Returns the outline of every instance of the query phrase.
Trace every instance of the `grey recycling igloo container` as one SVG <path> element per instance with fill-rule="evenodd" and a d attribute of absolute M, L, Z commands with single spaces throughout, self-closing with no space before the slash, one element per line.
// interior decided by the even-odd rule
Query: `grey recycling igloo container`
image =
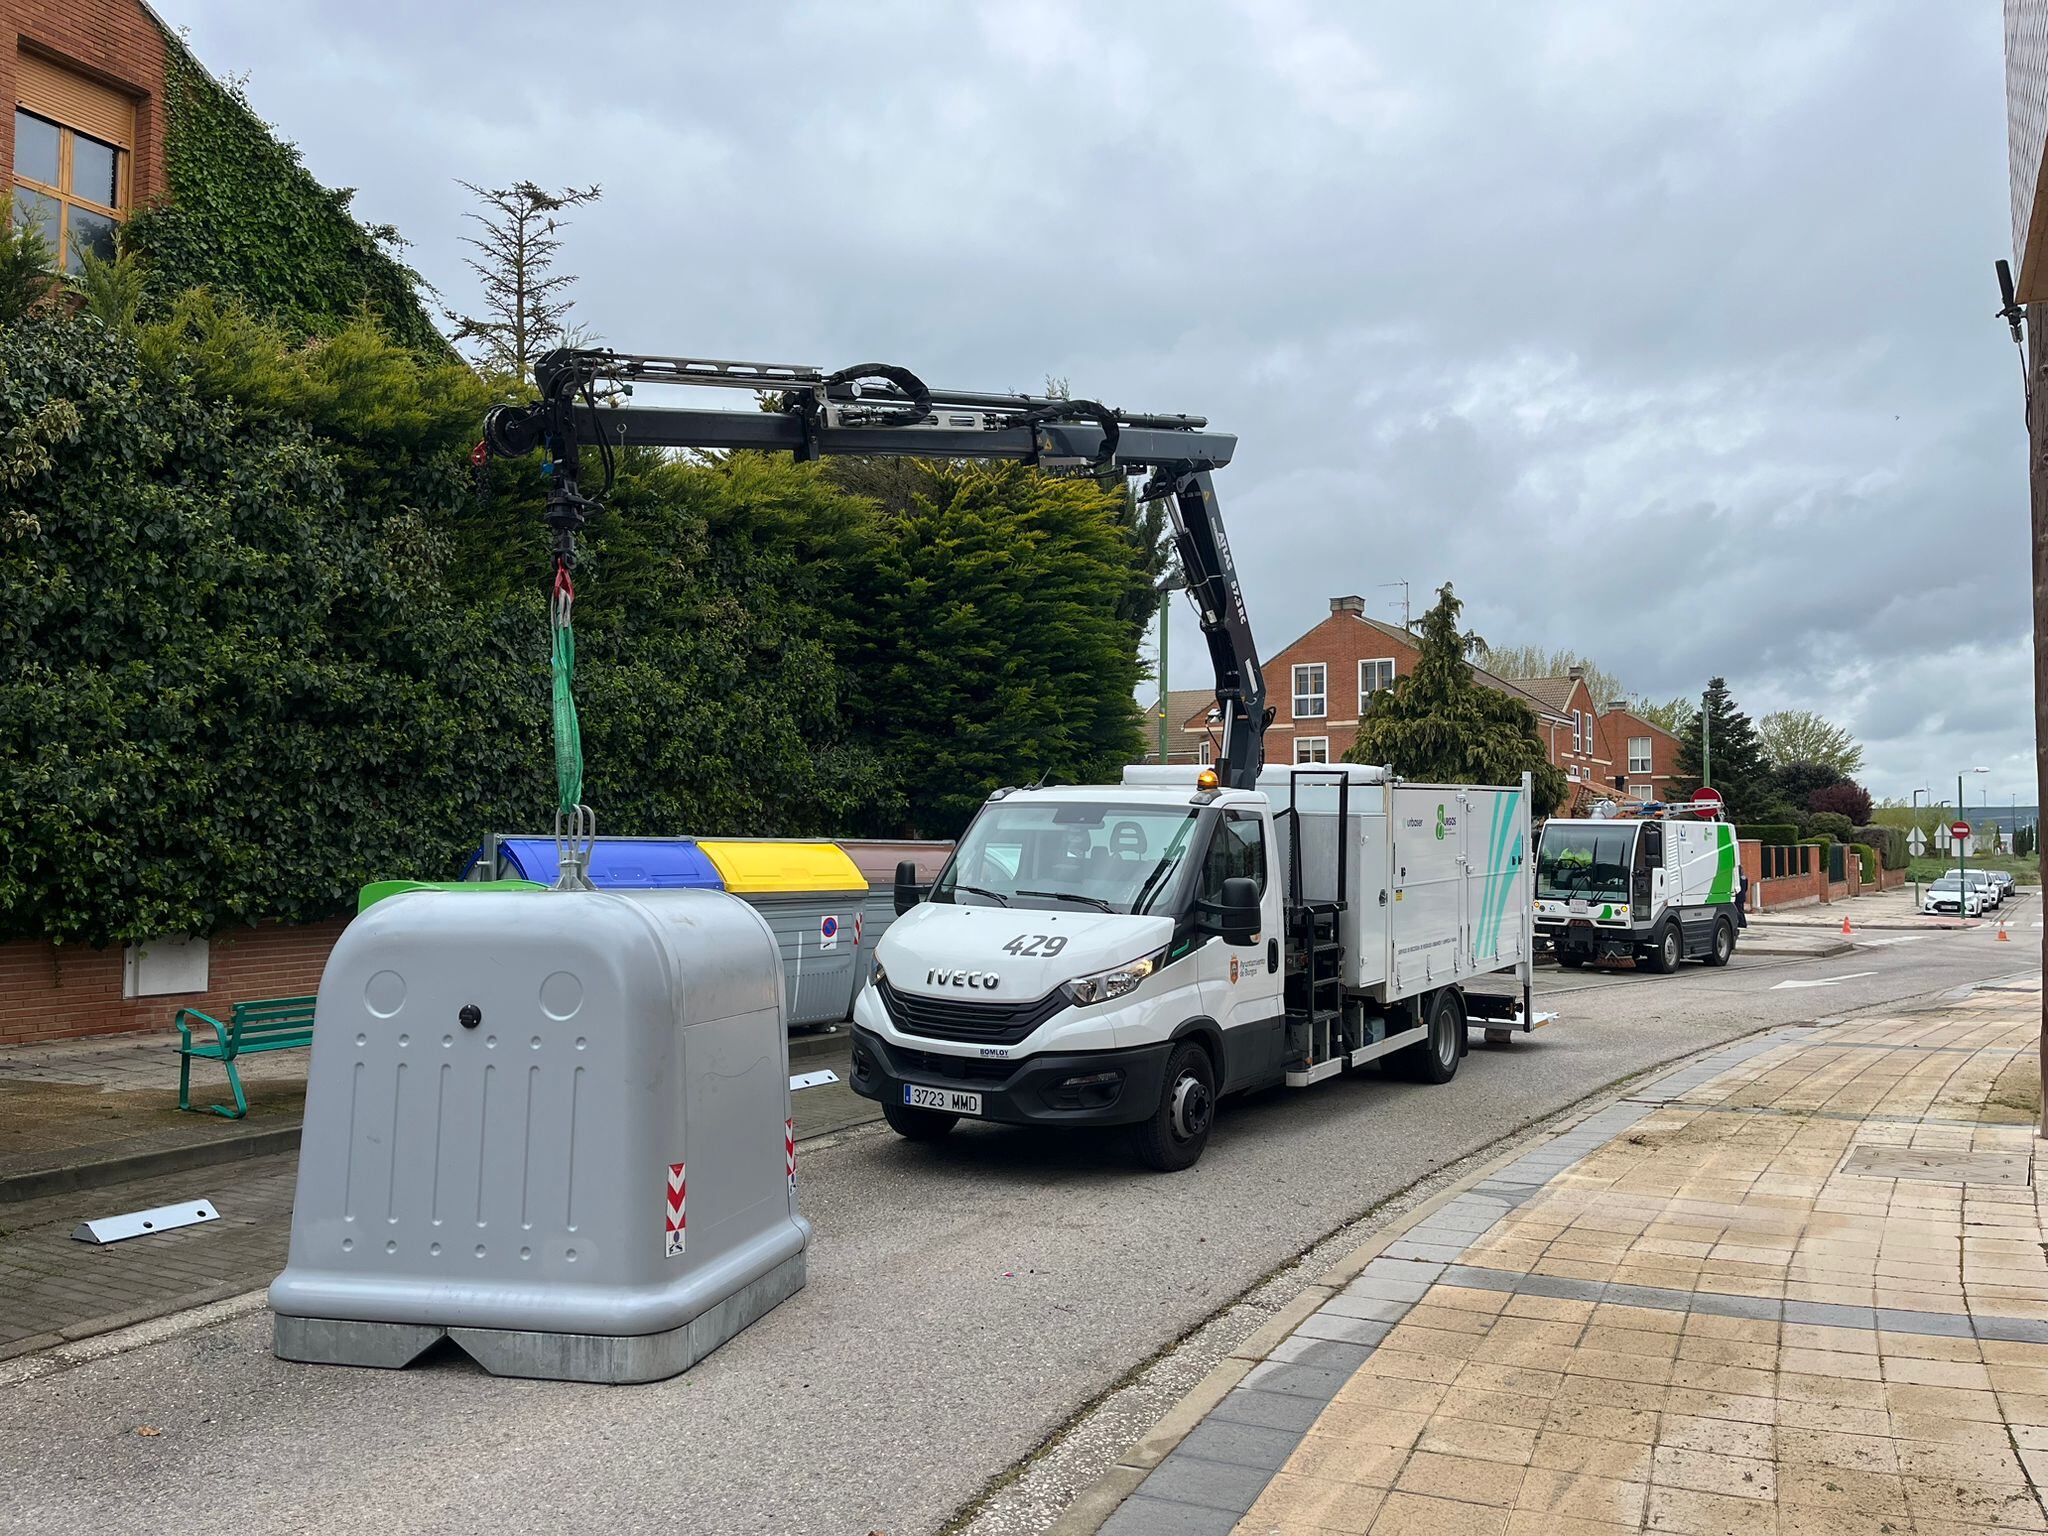
<path fill-rule="evenodd" d="M 326 1363 L 401 1367 L 445 1335 L 494 1374 L 608 1382 L 653 1381 L 685 1369 L 804 1285 L 809 1226 L 796 1212 L 781 967 L 770 928 L 746 903 L 712 890 L 517 892 L 414 890 L 376 903 L 347 927 L 320 981 L 288 1265 L 269 1290 L 279 1357 Z"/>

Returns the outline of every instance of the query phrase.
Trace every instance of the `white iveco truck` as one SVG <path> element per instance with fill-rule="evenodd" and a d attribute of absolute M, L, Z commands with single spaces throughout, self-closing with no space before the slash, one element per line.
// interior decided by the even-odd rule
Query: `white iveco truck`
<path fill-rule="evenodd" d="M 906 890 L 854 1012 L 853 1088 L 882 1102 L 889 1124 L 911 1140 L 942 1135 L 964 1117 L 1034 1125 L 1133 1125 L 1141 1158 L 1159 1169 L 1186 1168 L 1202 1154 L 1220 1096 L 1276 1084 L 1302 1088 L 1382 1058 L 1399 1074 L 1428 1084 L 1450 1081 L 1464 1052 L 1469 1024 L 1503 1032 L 1530 1027 L 1529 789 L 1403 783 L 1372 767 L 1265 769 L 1256 790 L 1230 790 L 1192 768 L 1130 768 L 1122 785 L 1002 790 L 981 809 L 925 900 Z"/>
<path fill-rule="evenodd" d="M 1657 807 L 1636 816 L 1601 819 L 1551 819 L 1544 826 L 1536 863 L 1535 923 L 1560 965 L 1571 969 L 1602 958 L 1633 958 L 1640 967 L 1663 973 L 1675 971 L 1684 958 L 1696 958 L 1711 966 L 1725 966 L 1734 952 L 1738 927 L 1739 851 L 1734 827 L 1724 821 L 1694 819 L 1688 807 Z"/>

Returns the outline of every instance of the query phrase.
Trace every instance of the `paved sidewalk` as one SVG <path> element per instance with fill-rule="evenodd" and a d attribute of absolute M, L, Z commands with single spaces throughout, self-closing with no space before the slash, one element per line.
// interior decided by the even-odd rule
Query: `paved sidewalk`
<path fill-rule="evenodd" d="M 1855 929 L 1946 929 L 1976 927 L 1983 923 L 2012 922 L 2023 913 L 2028 922 L 2039 916 L 2038 887 L 2021 886 L 1999 909 L 1980 920 L 1927 914 L 1920 912 L 1912 883 L 1886 892 L 1866 892 L 1856 898 L 1748 913 L 1751 930 L 1839 929 L 1845 917 Z"/>
<path fill-rule="evenodd" d="M 1735 1044 L 1645 1086 L 1487 1175 L 1309 1298 L 1319 1304 L 1256 1365 L 1241 1360 L 1210 1383 L 1211 1408 L 1162 1460 L 1173 1417 L 1125 1460 L 1154 1468 L 1100 1528 L 1105 1536 L 1370 1532 L 1375 1536 L 1610 1536 L 1647 1530 L 1701 1536 L 1861 1536 L 2048 1531 L 2048 1222 L 2033 1174 L 2040 981 L 1989 985 L 1937 1009 L 1778 1032 Z"/>

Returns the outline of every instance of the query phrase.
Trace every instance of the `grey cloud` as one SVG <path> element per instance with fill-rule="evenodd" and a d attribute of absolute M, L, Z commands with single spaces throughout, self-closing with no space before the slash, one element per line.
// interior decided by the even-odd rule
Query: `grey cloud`
<path fill-rule="evenodd" d="M 462 300 L 459 177 L 605 183 L 569 235 L 583 321 L 631 348 L 837 362 L 888 356 L 950 383 L 1030 386 L 1049 373 L 1128 406 L 1201 411 L 1242 439 L 1221 487 L 1259 632 L 1273 649 L 1317 619 L 1332 593 L 1454 580 L 1489 639 L 1578 646 L 1648 693 L 1677 694 L 1724 673 L 1747 708 L 1817 707 L 1866 733 L 1873 789 L 1898 794 L 1974 754 L 2031 799 L 2023 460 L 2015 363 L 1990 302 L 1989 262 L 2007 246 L 2000 20 L 1991 6 L 1629 7 L 1593 0 L 1474 7 L 1187 3 L 591 8 L 565 37 L 562 8 L 517 0 L 483 10 L 331 0 L 165 0 L 216 71 L 252 71 L 251 96 L 329 182 L 358 185 L 364 215 L 400 224 L 429 278 Z M 1199 640 L 1185 612 L 1176 619 L 1177 682 L 1197 682 Z M 1967 610 L 1974 634 L 1935 621 Z"/>

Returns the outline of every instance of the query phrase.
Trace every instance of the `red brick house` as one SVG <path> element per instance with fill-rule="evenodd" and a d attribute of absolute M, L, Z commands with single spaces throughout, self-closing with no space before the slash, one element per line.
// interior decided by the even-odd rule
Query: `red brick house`
<path fill-rule="evenodd" d="M 1642 801 L 1669 800 L 1678 778 L 1677 763 L 1680 741 L 1674 734 L 1618 705 L 1602 712 L 1599 718 L 1601 753 L 1613 767 L 1609 783 L 1615 785 L 1616 797 Z"/>
<path fill-rule="evenodd" d="M 61 6 L 27 0 L 0 0 L 0 82 L 13 108 L 0 123 L 0 178 L 18 219 L 37 222 L 70 269 L 76 270 L 81 246 L 112 255 L 114 229 L 133 209 L 163 194 L 165 33 L 151 12 L 135 0 L 80 0 Z"/>
<path fill-rule="evenodd" d="M 1360 714 L 1371 693 L 1413 672 L 1420 650 L 1414 637 L 1403 628 L 1366 616 L 1362 597 L 1330 598 L 1330 615 L 1271 658 L 1265 668 L 1269 704 L 1275 711 L 1266 744 L 1269 763 L 1340 761 L 1355 741 Z M 1659 799 L 1675 777 L 1677 738 L 1621 708 L 1603 709 L 1578 668 L 1565 676 L 1510 680 L 1474 666 L 1478 680 L 1518 699 L 1532 710 L 1550 762 L 1564 773 L 1572 790 L 1563 810 L 1573 814 L 1607 798 Z M 1200 689 L 1171 691 L 1167 702 L 1174 724 L 1169 743 L 1170 761 L 1212 763 L 1220 743 L 1212 692 Z M 1156 700 L 1149 718 L 1145 761 L 1157 761 Z"/>
<path fill-rule="evenodd" d="M 1402 628 L 1365 615 L 1363 598 L 1354 595 L 1331 598 L 1329 616 L 1269 659 L 1264 667 L 1269 703 L 1276 713 L 1267 738 L 1267 760 L 1277 763 L 1336 762 L 1354 745 L 1361 708 L 1371 693 L 1413 672 L 1420 651 L 1414 636 Z M 1523 685 L 1474 667 L 1478 680 L 1520 699 L 1537 714 L 1540 730 L 1561 727 L 1568 742 L 1571 723 Z M 1212 757 L 1215 744 L 1207 719 L 1214 695 L 1202 690 L 1191 695 L 1196 703 L 1180 716 L 1182 727 L 1199 738 L 1206 730 Z"/>

